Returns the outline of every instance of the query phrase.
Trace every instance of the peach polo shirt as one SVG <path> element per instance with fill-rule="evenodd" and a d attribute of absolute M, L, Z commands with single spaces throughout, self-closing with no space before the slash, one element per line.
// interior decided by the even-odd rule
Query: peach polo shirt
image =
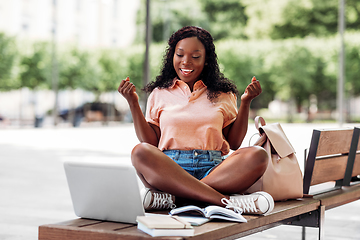
<path fill-rule="evenodd" d="M 212 102 L 207 99 L 207 88 L 204 83 L 200 80 L 196 82 L 192 93 L 186 83 L 175 78 L 173 85 L 166 89 L 155 88 L 151 93 L 148 99 L 146 114 L 146 121 L 160 127 L 161 135 L 158 146 L 159 150 L 192 150 L 196 149 L 207 150 L 219 150 L 224 155 L 228 154 L 230 150 L 229 145 L 222 133 L 222 129 L 235 121 L 238 111 L 236 101 L 236 95 L 232 93 L 221 93 L 218 98 Z"/>

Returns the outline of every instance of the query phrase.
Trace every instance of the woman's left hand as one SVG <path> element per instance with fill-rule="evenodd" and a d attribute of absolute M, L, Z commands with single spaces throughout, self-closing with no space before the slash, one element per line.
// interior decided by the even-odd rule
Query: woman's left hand
<path fill-rule="evenodd" d="M 242 94 L 241 99 L 242 102 L 250 102 L 256 97 L 261 94 L 262 91 L 261 86 L 259 81 L 254 78 L 253 78 L 251 83 L 247 86 L 244 93 Z"/>

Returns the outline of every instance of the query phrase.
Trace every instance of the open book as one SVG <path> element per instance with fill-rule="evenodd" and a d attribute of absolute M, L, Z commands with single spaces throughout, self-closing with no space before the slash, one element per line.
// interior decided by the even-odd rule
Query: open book
<path fill-rule="evenodd" d="M 186 206 L 178 208 L 173 209 L 170 211 L 170 215 L 189 216 L 201 216 L 208 219 L 220 219 L 229 221 L 242 222 L 247 222 L 247 221 L 242 215 L 231 210 L 223 207 L 212 205 L 205 208 L 201 208 L 197 206 L 193 205 L 188 205 L 190 206 Z"/>

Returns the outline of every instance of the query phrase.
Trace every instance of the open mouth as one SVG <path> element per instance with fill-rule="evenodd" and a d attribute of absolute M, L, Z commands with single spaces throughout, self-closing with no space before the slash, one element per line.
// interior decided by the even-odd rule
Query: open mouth
<path fill-rule="evenodd" d="M 188 69 L 181 69 L 179 70 L 183 73 L 181 74 L 187 75 L 191 74 L 194 70 Z"/>

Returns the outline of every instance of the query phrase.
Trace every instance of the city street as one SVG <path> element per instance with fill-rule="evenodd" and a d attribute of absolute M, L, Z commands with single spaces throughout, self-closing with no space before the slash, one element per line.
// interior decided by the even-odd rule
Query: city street
<path fill-rule="evenodd" d="M 49 127 L 37 129 L 30 128 L 18 129 L 0 129 L 0 215 L 0 240 L 35 240 L 38 236 L 38 225 L 60 222 L 76 218 L 73 210 L 62 162 L 67 159 L 88 158 L 101 160 L 109 158 L 116 159 L 120 161 L 130 161 L 130 150 L 138 143 L 132 123 L 105 127 L 97 126 L 89 126 L 77 128 L 62 127 L 56 128 Z M 360 200 L 340 207 L 326 211 L 325 230 L 325 239 L 330 240 L 350 240 L 360 239 Z M 300 166 L 303 170 L 304 149 L 309 146 L 313 129 L 332 128 L 339 127 L 335 124 L 281 124 L 284 130 L 296 150 Z M 243 238 L 247 240 L 274 239 L 296 239 L 301 240 L 301 227 L 287 226 L 281 226 Z M 318 229 L 306 228 L 306 239 L 317 239 Z M 248 146 L 250 137 L 256 132 L 254 125 L 250 123 L 248 133 L 242 146 Z M 354 125 L 346 125 L 342 127 L 354 127 Z"/>

